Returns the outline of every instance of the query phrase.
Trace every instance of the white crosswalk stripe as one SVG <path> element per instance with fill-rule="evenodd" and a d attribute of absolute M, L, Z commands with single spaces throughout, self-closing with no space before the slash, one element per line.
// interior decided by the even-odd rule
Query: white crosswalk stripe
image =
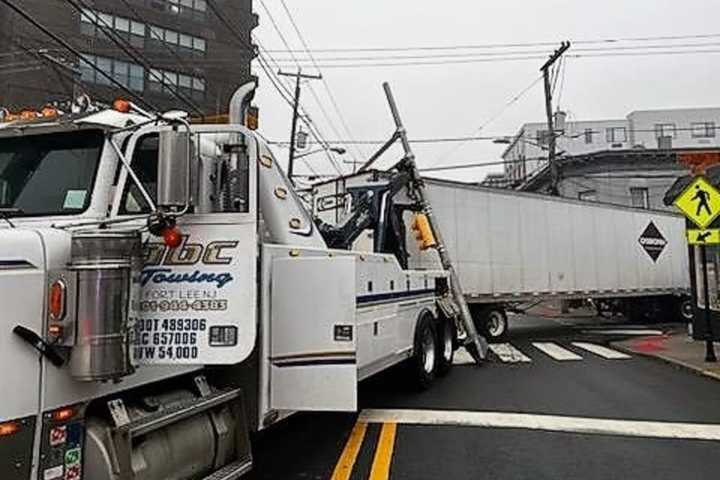
<path fill-rule="evenodd" d="M 562 347 L 555 343 L 549 342 L 537 342 L 531 344 L 536 348 L 554 359 L 560 361 L 575 361 L 582 360 L 582 357 Z"/>
<path fill-rule="evenodd" d="M 453 363 L 455 365 L 471 365 L 475 363 L 475 362 L 465 348 L 459 348 L 455 353 Z"/>
<path fill-rule="evenodd" d="M 627 359 L 631 358 L 631 356 L 621 352 L 613 350 L 612 349 L 595 344 L 582 342 L 573 342 L 572 345 L 574 346 L 590 352 L 601 357 L 608 359 Z"/>
<path fill-rule="evenodd" d="M 490 344 L 489 348 L 503 363 L 530 363 L 532 360 L 520 351 L 508 343 L 503 343 L 501 344 Z"/>
<path fill-rule="evenodd" d="M 631 359 L 631 356 L 622 352 L 597 344 L 585 342 L 571 342 L 572 346 L 590 353 L 583 356 L 568 349 L 554 342 L 534 342 L 530 344 L 535 348 L 552 359 L 559 362 L 586 360 L 594 355 L 611 360 L 620 360 Z M 489 349 L 501 363 L 510 364 L 528 364 L 533 362 L 533 359 L 526 353 L 509 343 L 503 343 L 499 344 L 490 344 Z M 463 347 L 455 352 L 454 365 L 471 365 L 476 363 Z"/>

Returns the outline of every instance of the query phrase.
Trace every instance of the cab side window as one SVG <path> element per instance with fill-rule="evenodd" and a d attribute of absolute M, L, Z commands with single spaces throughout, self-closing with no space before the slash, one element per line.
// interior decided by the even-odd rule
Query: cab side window
<path fill-rule="evenodd" d="M 131 166 L 145 189 L 151 198 L 156 202 L 157 196 L 157 184 L 159 141 L 159 134 L 151 134 L 141 138 L 137 143 L 131 162 Z M 120 214 L 137 214 L 150 213 L 151 209 L 140 190 L 132 179 L 128 176 L 125 186 L 120 209 Z"/>

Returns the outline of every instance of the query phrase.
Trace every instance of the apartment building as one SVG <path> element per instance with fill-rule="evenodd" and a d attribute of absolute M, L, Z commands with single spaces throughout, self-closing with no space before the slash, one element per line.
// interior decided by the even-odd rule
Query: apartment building
<path fill-rule="evenodd" d="M 41 107 L 44 102 L 68 99 L 83 93 L 107 102 L 124 95 L 108 77 L 113 79 L 161 110 L 180 108 L 196 114 L 213 115 L 226 113 L 229 100 L 236 87 L 251 79 L 251 62 L 256 55 L 250 34 L 259 22 L 252 10 L 252 0 L 24 0 L 16 3 L 41 24 L 70 44 L 83 58 L 79 58 L 6 7 L 0 6 L 0 36 L 6 46 L 5 52 L 0 52 L 0 106 L 13 109 Z M 112 38 L 116 35 L 123 40 L 119 46 Z"/>
<path fill-rule="evenodd" d="M 556 123 L 557 148 L 561 177 L 558 188 L 562 196 L 588 200 L 650 208 L 667 209 L 662 200 L 665 193 L 678 177 L 687 173 L 687 168 L 678 161 L 678 154 L 690 150 L 720 150 L 720 137 L 718 130 L 720 123 L 720 108 L 698 108 L 633 111 L 626 118 L 594 121 L 563 121 L 562 116 Z M 546 191 L 550 186 L 547 145 L 549 137 L 546 122 L 524 124 L 502 155 L 505 165 L 505 175 L 516 188 L 533 191 Z"/>

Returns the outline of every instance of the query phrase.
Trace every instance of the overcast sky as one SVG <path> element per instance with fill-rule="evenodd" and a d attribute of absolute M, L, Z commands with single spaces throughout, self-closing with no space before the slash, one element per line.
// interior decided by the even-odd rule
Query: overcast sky
<path fill-rule="evenodd" d="M 557 0 L 444 0 L 285 0 L 311 49 L 441 46 L 542 42 L 711 34 L 720 32 L 720 2 L 715 0 L 607 0 L 600 2 Z M 382 81 L 391 82 L 411 138 L 467 136 L 501 112 L 479 135 L 486 136 L 515 134 L 523 123 L 545 119 L 542 82 L 537 83 L 522 99 L 503 111 L 508 102 L 537 78 L 543 60 L 350 69 L 321 69 L 355 140 L 386 139 L 394 130 L 382 90 Z M 567 58 L 560 106 L 574 120 L 623 118 L 632 110 L 662 108 L 718 106 L 719 52 L 696 55 Z M 497 161 L 505 147 L 488 142 L 474 142 L 458 147 L 453 144 L 415 146 L 420 167 Z M 256 65 L 254 69 L 262 82 L 256 102 L 261 110 L 261 132 L 272 140 L 288 140 L 292 113 Z M 285 48 L 259 0 L 254 3 L 261 20 L 255 34 L 263 47 L 272 51 Z M 293 48 L 302 47 L 279 0 L 263 0 Z M 302 102 L 327 139 L 337 138 L 306 86 Z M 501 166 L 443 174 L 452 178 L 478 182 L 490 171 L 502 171 Z M 314 88 L 343 138 L 347 139 L 322 83 L 314 81 Z M 700 43 L 720 51 L 720 37 L 672 42 L 681 44 Z M 332 172 L 331 166 L 322 155 L 307 157 L 319 172 Z M 328 65 L 321 57 L 343 57 L 345 53 L 317 53 L 318 63 Z M 436 52 L 389 52 L 393 55 L 436 55 Z M 551 53 L 553 46 L 518 48 Z M 657 40 L 639 45 L 668 45 L 669 41 Z M 287 53 L 276 52 L 271 55 L 279 59 L 290 59 Z M 380 166 L 389 166 L 398 155 L 388 157 Z M 600 45 L 575 44 L 575 48 L 596 48 Z M 287 158 L 287 149 L 276 149 L 280 158 Z M 373 147 L 361 147 L 367 155 Z M 639 43 L 616 43 L 614 47 Z M 343 158 L 351 160 L 353 149 Z"/>

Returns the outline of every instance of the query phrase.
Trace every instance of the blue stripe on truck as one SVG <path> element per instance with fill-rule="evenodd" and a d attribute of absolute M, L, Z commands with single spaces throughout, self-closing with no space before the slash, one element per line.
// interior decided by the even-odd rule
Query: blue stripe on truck
<path fill-rule="evenodd" d="M 423 289 L 421 290 L 416 290 L 397 292 L 392 292 L 373 294 L 361 295 L 356 298 L 356 303 L 359 305 L 370 303 L 390 301 L 415 297 L 425 296 L 434 293 L 435 289 Z"/>

